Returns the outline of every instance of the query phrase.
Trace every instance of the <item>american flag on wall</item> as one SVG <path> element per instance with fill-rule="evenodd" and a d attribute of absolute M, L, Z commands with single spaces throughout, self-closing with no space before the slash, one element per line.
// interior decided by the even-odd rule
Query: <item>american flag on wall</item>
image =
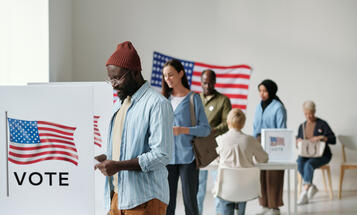
<path fill-rule="evenodd" d="M 94 134 L 94 144 L 98 146 L 98 147 L 102 147 L 102 141 L 100 132 L 98 124 L 100 117 L 101 116 L 95 115 L 93 117 Z"/>
<path fill-rule="evenodd" d="M 77 127 L 72 127 L 55 123 L 44 121 L 32 121 L 9 118 L 8 117 L 10 138 L 9 155 L 8 160 L 13 163 L 23 165 L 35 163 L 48 160 L 59 160 L 69 162 L 78 165 L 78 155 L 74 140 L 74 133 Z"/>
<path fill-rule="evenodd" d="M 247 65 L 221 66 L 205 64 L 205 63 L 196 62 L 178 59 L 183 65 L 185 69 L 188 80 L 192 90 L 198 93 L 202 92 L 201 81 L 201 74 L 203 70 L 209 69 L 213 70 L 216 74 L 216 83 L 215 87 L 217 91 L 229 97 L 233 108 L 238 108 L 246 111 L 247 106 L 248 90 L 249 86 L 249 82 L 252 71 L 251 67 Z M 151 86 L 162 89 L 161 88 L 162 73 L 163 65 L 169 60 L 174 58 L 157 52 L 154 52 L 153 57 L 153 63 L 151 81 Z"/>

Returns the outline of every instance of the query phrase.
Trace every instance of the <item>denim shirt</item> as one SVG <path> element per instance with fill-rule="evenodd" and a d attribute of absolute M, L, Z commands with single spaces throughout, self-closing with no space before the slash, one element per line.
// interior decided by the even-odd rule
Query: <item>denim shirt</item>
<path fill-rule="evenodd" d="M 178 126 L 189 127 L 189 134 L 181 134 L 177 136 L 174 136 L 174 148 L 172 158 L 170 164 L 187 164 L 192 163 L 195 158 L 191 141 L 194 136 L 200 137 L 204 137 L 210 135 L 210 128 L 204 109 L 200 96 L 197 94 L 194 95 L 194 101 L 196 121 L 196 126 L 192 126 L 191 122 L 190 109 L 190 97 L 193 92 L 190 92 L 180 103 L 177 107 L 174 112 L 174 126 Z"/>
<path fill-rule="evenodd" d="M 257 106 L 254 118 L 253 129 L 253 136 L 256 137 L 261 134 L 261 129 L 268 128 L 266 129 L 273 128 L 286 128 L 286 111 L 283 105 L 278 100 L 274 99 L 273 99 L 271 103 L 265 108 L 264 113 L 260 103 Z"/>
<path fill-rule="evenodd" d="M 120 150 L 120 160 L 128 160 L 138 158 L 142 171 L 130 171 L 124 170 L 118 172 L 118 203 L 119 209 L 131 209 L 150 200 L 155 198 L 167 204 L 169 203 L 169 187 L 167 178 L 168 174 L 166 166 L 171 159 L 173 144 L 173 111 L 169 101 L 149 86 L 147 82 L 131 97 L 131 104 L 127 111 L 124 123 L 123 131 Z M 112 117 L 109 129 L 107 156 L 110 161 L 112 158 L 112 130 L 115 116 L 121 105 L 122 104 L 118 104 Z M 112 177 L 107 177 L 105 187 L 105 197 L 106 209 L 110 210 L 110 191 L 113 190 Z"/>

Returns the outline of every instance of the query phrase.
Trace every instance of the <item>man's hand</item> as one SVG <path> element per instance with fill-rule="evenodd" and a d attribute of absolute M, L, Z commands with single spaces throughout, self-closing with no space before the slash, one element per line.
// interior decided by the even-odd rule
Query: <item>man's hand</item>
<path fill-rule="evenodd" d="M 106 160 L 94 166 L 96 170 L 97 168 L 101 171 L 103 175 L 107 176 L 111 176 L 115 174 L 120 170 L 118 166 L 117 161 L 110 160 Z"/>
<path fill-rule="evenodd" d="M 106 160 L 107 158 L 108 157 L 104 154 L 102 154 L 100 155 L 96 156 L 93 158 L 99 162 L 102 162 Z"/>

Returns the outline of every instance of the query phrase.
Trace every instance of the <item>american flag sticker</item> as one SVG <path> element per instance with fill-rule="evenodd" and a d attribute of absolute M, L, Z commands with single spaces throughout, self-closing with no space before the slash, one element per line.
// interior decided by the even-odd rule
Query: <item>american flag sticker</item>
<path fill-rule="evenodd" d="M 243 110 L 247 110 L 247 103 L 249 83 L 252 72 L 251 66 L 245 65 L 221 66 L 215 65 L 178 59 L 180 60 L 185 69 L 188 80 L 192 90 L 198 93 L 202 92 L 201 81 L 201 74 L 203 70 L 209 69 L 213 70 L 216 74 L 216 83 L 215 87 L 217 91 L 229 97 L 233 108 L 238 108 Z M 151 81 L 151 86 L 158 88 L 161 88 L 162 74 L 163 65 L 169 60 L 174 58 L 157 52 L 154 52 L 153 57 L 153 63 Z"/>
<path fill-rule="evenodd" d="M 77 166 L 78 164 L 78 154 L 74 139 L 74 133 L 77 128 L 46 121 L 32 121 L 9 118 L 8 117 L 10 138 L 9 155 L 8 160 L 15 164 L 24 165 L 36 163 L 49 160 L 58 160 L 71 163 Z"/>
<path fill-rule="evenodd" d="M 270 137 L 270 146 L 285 146 L 284 138 L 282 137 Z"/>

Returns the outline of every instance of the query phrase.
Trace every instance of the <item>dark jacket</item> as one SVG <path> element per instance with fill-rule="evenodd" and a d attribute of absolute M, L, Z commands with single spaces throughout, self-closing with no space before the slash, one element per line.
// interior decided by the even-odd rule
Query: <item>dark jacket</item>
<path fill-rule="evenodd" d="M 319 118 L 317 118 L 316 123 L 313 134 L 314 136 L 318 136 L 322 135 L 326 137 L 327 137 L 326 146 L 323 154 L 322 157 L 330 158 L 332 155 L 331 151 L 328 145 L 331 144 L 336 144 L 336 139 L 335 135 L 329 126 L 327 122 Z M 299 138 L 303 139 L 303 125 L 302 123 L 299 127 L 298 132 L 297 139 Z M 308 122 L 304 121 L 305 126 L 306 128 L 306 123 Z"/>

